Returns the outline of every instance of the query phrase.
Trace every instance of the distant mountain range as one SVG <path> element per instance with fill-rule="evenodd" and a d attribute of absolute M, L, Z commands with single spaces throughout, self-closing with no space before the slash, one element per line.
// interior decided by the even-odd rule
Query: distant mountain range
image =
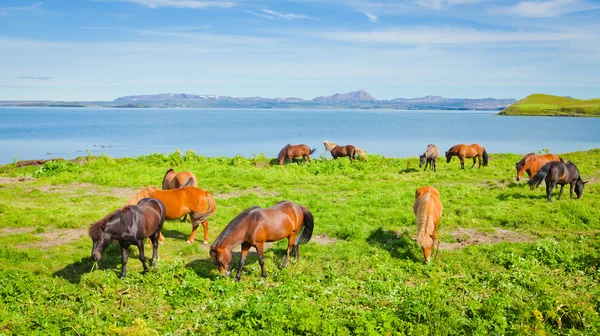
<path fill-rule="evenodd" d="M 398 98 L 390 100 L 378 100 L 363 90 L 346 93 L 339 93 L 329 96 L 322 96 L 309 100 L 292 97 L 285 98 L 235 97 L 225 96 L 163 93 L 150 95 L 136 95 L 119 97 L 113 101 L 75 102 L 59 101 L 0 101 L 0 106 L 49 106 L 72 107 L 111 107 L 134 108 L 154 107 L 163 108 L 312 108 L 325 109 L 340 108 L 363 109 L 400 109 L 423 110 L 429 109 L 448 110 L 501 110 L 516 102 L 516 99 L 503 99 L 487 98 L 481 99 L 447 98 L 436 96 L 428 96 L 421 98 Z"/>

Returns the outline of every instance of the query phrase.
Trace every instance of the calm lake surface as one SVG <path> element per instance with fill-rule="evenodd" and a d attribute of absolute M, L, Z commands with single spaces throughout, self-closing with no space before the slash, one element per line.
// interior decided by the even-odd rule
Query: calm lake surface
<path fill-rule="evenodd" d="M 94 156 L 103 153 L 112 157 L 135 156 L 156 152 L 160 153 L 191 150 L 206 156 L 250 156 L 261 153 L 273 158 L 284 145 L 302 143 L 318 147 L 317 157 L 324 153 L 322 142 L 327 140 L 342 144 L 353 144 L 369 152 L 395 157 L 411 157 L 422 153 L 428 143 L 434 143 L 443 151 L 458 143 L 480 143 L 491 153 L 527 153 L 547 149 L 556 153 L 600 148 L 600 118 L 528 117 L 495 116 L 497 112 L 445 111 L 301 110 L 213 109 L 112 109 L 78 108 L 0 108 L 0 163 L 10 163 L 16 160 L 45 159 L 57 157 L 72 158 L 84 155 L 89 148 Z"/>

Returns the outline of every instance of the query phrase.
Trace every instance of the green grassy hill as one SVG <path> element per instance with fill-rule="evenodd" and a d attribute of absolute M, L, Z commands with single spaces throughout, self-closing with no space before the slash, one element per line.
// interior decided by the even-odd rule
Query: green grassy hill
<path fill-rule="evenodd" d="M 596 117 L 600 117 L 600 99 L 581 100 L 568 97 L 557 96 L 541 94 L 533 94 L 525 98 L 508 107 L 498 114 L 500 115 L 557 116 L 575 116 Z"/>

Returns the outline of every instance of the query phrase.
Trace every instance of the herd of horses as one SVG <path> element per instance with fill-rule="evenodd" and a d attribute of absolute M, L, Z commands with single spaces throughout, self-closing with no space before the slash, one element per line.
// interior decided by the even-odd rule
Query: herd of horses
<path fill-rule="evenodd" d="M 155 187 L 146 188 L 135 194 L 124 207 L 111 213 L 90 226 L 89 234 L 93 241 L 92 259 L 97 262 L 112 240 L 120 244 L 122 255 L 121 278 L 125 277 L 129 246 L 134 245 L 139 248 L 139 258 L 143 265 L 144 273 L 148 271 L 144 249 L 144 242 L 148 237 L 154 251 L 149 266 L 153 266 L 158 256 L 158 246 L 164 239 L 161 232 L 165 220 L 185 219 L 189 215 L 193 230 L 186 242 L 190 244 L 194 242 L 197 229 L 202 224 L 204 231 L 203 244 L 208 244 L 208 220 L 216 211 L 216 200 L 210 192 L 198 188 L 198 180 L 192 172 L 179 172 L 169 169 L 163 177 L 162 190 Z M 251 247 L 256 249 L 263 277 L 267 277 L 264 267 L 264 244 L 288 238 L 286 255 L 282 267 L 286 267 L 292 249 L 297 262 L 299 257 L 298 245 L 309 243 L 314 227 L 314 215 L 304 206 L 288 201 L 281 201 L 269 208 L 251 207 L 236 216 L 222 231 L 210 247 L 210 257 L 215 261 L 220 273 L 226 276 L 230 274 L 233 248 L 241 245 L 241 256 L 235 281 L 240 280 L 245 259 Z M 516 181 L 520 180 L 525 172 L 530 178 L 529 183 L 531 191 L 545 181 L 548 201 L 552 202 L 552 190 L 560 184 L 559 200 L 565 184 L 570 184 L 570 196 L 582 197 L 584 187 L 587 181 L 583 181 L 576 166 L 552 154 L 538 155 L 530 153 L 516 164 Z M 437 240 L 436 234 L 443 209 L 438 189 L 425 185 L 416 191 L 413 209 L 417 224 L 416 240 L 421 247 L 425 261 L 429 262 L 432 250 Z M 448 163 L 457 155 L 464 170 L 464 159 L 473 158 L 473 169 L 478 159 L 480 168 L 488 165 L 488 154 L 484 147 L 478 144 L 467 145 L 460 144 L 450 148 L 445 154 Z M 278 155 L 278 163 L 298 157 L 310 162 L 310 155 L 317 151 L 305 145 L 287 144 Z M 352 163 L 357 154 L 366 159 L 368 154 L 353 145 L 339 146 L 325 140 L 323 147 L 332 154 L 333 158 L 348 157 Z M 436 161 L 441 151 L 431 143 L 420 157 L 419 168 L 424 165 L 436 172 Z"/>

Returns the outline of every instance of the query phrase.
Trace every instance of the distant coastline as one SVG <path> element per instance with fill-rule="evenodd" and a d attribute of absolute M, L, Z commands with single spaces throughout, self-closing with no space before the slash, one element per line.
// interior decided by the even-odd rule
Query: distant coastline
<path fill-rule="evenodd" d="M 552 116 L 575 117 L 600 117 L 600 99 L 580 100 L 569 97 L 565 97 L 541 94 L 533 94 L 509 106 L 500 112 L 499 115 L 516 116 Z"/>

